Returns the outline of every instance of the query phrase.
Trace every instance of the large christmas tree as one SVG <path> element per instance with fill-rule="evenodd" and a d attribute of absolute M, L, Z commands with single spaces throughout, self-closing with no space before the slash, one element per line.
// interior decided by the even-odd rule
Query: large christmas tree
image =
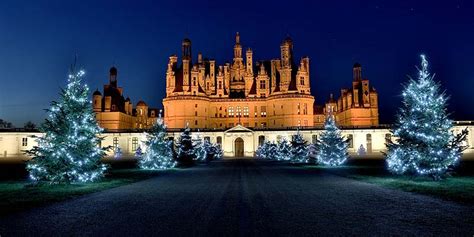
<path fill-rule="evenodd" d="M 194 161 L 196 157 L 195 155 L 195 151 L 191 135 L 191 131 L 189 127 L 187 125 L 185 129 L 180 135 L 177 145 L 178 152 L 177 153 L 177 161 L 179 166 L 190 166 L 194 165 Z"/>
<path fill-rule="evenodd" d="M 153 170 L 160 169 L 168 169 L 173 167 L 177 164 L 173 157 L 172 142 L 167 138 L 166 127 L 161 116 L 157 120 L 157 121 L 152 127 L 147 134 L 147 141 L 145 142 L 146 148 L 145 153 L 140 157 L 139 162 L 139 167 L 143 169 L 149 169 Z"/>
<path fill-rule="evenodd" d="M 325 125 L 325 129 L 318 140 L 316 145 L 317 153 L 317 161 L 324 165 L 334 166 L 338 166 L 344 163 L 348 157 L 348 151 L 347 153 L 348 145 L 348 141 L 342 135 L 340 131 L 336 125 L 333 115 L 330 115 L 326 120 Z"/>
<path fill-rule="evenodd" d="M 291 144 L 291 161 L 294 163 L 307 163 L 308 161 L 308 146 L 305 144 L 307 143 L 304 139 L 302 135 L 298 131 L 296 135 L 294 136 L 292 141 Z"/>
<path fill-rule="evenodd" d="M 400 174 L 416 174 L 429 176 L 436 180 L 442 178 L 449 168 L 456 164 L 464 147 L 462 144 L 465 140 L 467 135 L 467 129 L 455 136 L 451 131 L 453 125 L 450 119 L 449 120 L 446 106 L 447 98 L 444 93 L 440 93 L 440 84 L 434 81 L 428 70 L 428 62 L 425 56 L 421 54 L 421 67 L 419 70 L 418 80 L 410 79 L 402 94 L 403 98 L 403 103 L 398 115 L 398 119 L 393 127 L 392 132 L 397 138 L 395 143 L 389 140 L 387 142 L 387 159 L 388 167 L 393 173 Z"/>
<path fill-rule="evenodd" d="M 52 101 L 51 107 L 48 111 L 48 117 L 39 129 L 44 135 L 37 138 L 38 146 L 27 152 L 34 157 L 28 162 L 27 167 L 31 178 L 36 181 L 45 181 L 52 184 L 67 183 L 74 183 L 94 181 L 100 179 L 106 170 L 106 166 L 100 162 L 101 158 L 105 155 L 105 148 L 100 148 L 99 146 L 101 139 L 97 136 L 102 130 L 97 124 L 89 96 L 89 90 L 87 86 L 83 84 L 82 80 L 84 73 L 82 70 L 77 72 L 72 68 L 68 80 L 67 88 L 61 91 L 59 101 Z"/>

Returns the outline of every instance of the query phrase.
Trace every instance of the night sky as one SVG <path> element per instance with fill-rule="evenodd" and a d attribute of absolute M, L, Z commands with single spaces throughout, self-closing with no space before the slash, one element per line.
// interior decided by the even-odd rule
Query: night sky
<path fill-rule="evenodd" d="M 356 61 L 362 64 L 363 74 L 379 92 L 380 116 L 382 124 L 391 122 L 400 103 L 401 83 L 406 82 L 406 74 L 416 75 L 415 65 L 419 64 L 419 53 L 427 53 L 431 69 L 451 97 L 449 110 L 455 120 L 474 120 L 474 67 L 474 5 L 473 1 L 403 1 L 311 1 L 306 2 L 290 1 L 217 1 L 210 3 L 202 1 L 12 1 L 0 1 L 0 117 L 21 127 L 28 119 L 37 123 L 43 120 L 50 101 L 58 98 L 59 89 L 65 86 L 68 67 L 78 54 L 78 62 L 86 71 L 86 80 L 92 91 L 108 82 L 108 70 L 114 63 L 118 70 L 118 83 L 134 103 L 142 99 L 152 107 L 162 107 L 161 101 L 165 93 L 165 72 L 169 54 L 180 54 L 182 38 L 191 38 L 194 60 L 201 51 L 205 57 L 214 58 L 221 64 L 232 59 L 235 32 L 239 31 L 244 48 L 251 47 L 254 51 L 254 60 L 276 58 L 280 56 L 279 45 L 287 35 L 293 37 L 295 57 L 309 56 L 311 60 L 311 72 L 312 94 L 316 96 L 316 103 L 323 104 L 331 92 L 339 97 L 341 87 L 350 87 L 352 79 L 352 66 Z"/>

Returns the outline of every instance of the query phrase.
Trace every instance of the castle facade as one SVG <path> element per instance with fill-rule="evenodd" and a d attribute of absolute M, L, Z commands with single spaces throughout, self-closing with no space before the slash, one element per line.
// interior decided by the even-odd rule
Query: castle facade
<path fill-rule="evenodd" d="M 215 60 L 204 58 L 200 52 L 197 56 L 197 60 L 193 62 L 191 40 L 185 39 L 182 43 L 182 55 L 179 62 L 176 55 L 170 56 L 166 74 L 166 96 L 163 100 L 165 122 L 169 128 L 182 128 L 187 127 L 203 129 L 227 129 L 239 125 L 244 127 L 256 129 L 263 128 L 282 128 L 322 126 L 326 116 L 330 113 L 335 115 L 337 123 L 342 126 L 378 126 L 378 95 L 374 88 L 369 86 L 369 80 L 362 78 L 362 72 L 360 64 L 355 64 L 353 69 L 354 77 L 351 89 L 342 89 L 340 97 L 336 100 L 331 96 L 328 102 L 322 106 L 316 106 L 314 97 L 311 93 L 310 76 L 310 62 L 308 57 L 302 57 L 297 64 L 293 52 L 293 41 L 288 37 L 280 45 L 280 58 L 276 59 L 255 61 L 252 49 L 246 49 L 244 55 L 239 33 L 235 35 L 234 56 L 232 62 L 219 66 Z"/>

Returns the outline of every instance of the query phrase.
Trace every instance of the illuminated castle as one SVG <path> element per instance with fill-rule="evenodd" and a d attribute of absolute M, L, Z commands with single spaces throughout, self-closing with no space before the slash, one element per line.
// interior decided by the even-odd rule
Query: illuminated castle
<path fill-rule="evenodd" d="M 254 61 L 253 52 L 249 47 L 245 52 L 245 59 L 239 33 L 235 35 L 234 56 L 232 63 L 217 65 L 216 61 L 211 59 L 205 59 L 200 52 L 195 63 L 192 58 L 191 41 L 187 39 L 183 40 L 181 63 L 176 55 L 170 55 L 166 73 L 166 96 L 163 100 L 165 122 L 169 128 L 183 128 L 188 124 L 190 128 L 213 129 L 224 129 L 233 127 L 239 124 L 249 128 L 276 128 L 321 126 L 329 113 L 335 114 L 337 123 L 343 126 L 373 126 L 378 125 L 378 99 L 376 90 L 369 86 L 369 80 L 363 79 L 360 64 L 355 64 L 353 70 L 354 75 L 352 89 L 341 89 L 341 96 L 336 100 L 331 96 L 329 101 L 323 106 L 315 106 L 314 98 L 311 94 L 310 79 L 310 66 L 308 57 L 301 58 L 297 64 L 293 55 L 293 41 L 287 37 L 280 45 L 281 58 L 277 59 Z"/>
<path fill-rule="evenodd" d="M 123 88 L 118 86 L 117 78 L 118 74 L 117 68 L 113 67 L 109 71 L 109 84 L 104 85 L 103 94 L 97 89 L 93 94 L 93 107 L 97 121 L 102 128 L 110 131 L 114 131 L 132 129 L 142 129 L 149 128 L 155 122 L 158 115 L 158 109 L 149 108 L 144 101 L 139 101 L 134 109 L 132 102 L 127 96 L 126 100 L 123 95 Z"/>

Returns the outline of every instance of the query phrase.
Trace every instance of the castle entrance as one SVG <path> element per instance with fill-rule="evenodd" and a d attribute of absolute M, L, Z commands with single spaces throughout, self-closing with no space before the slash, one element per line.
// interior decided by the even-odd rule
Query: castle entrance
<path fill-rule="evenodd" d="M 239 137 L 235 139 L 234 146 L 234 156 L 237 157 L 243 157 L 244 155 L 244 142 L 242 138 Z"/>

